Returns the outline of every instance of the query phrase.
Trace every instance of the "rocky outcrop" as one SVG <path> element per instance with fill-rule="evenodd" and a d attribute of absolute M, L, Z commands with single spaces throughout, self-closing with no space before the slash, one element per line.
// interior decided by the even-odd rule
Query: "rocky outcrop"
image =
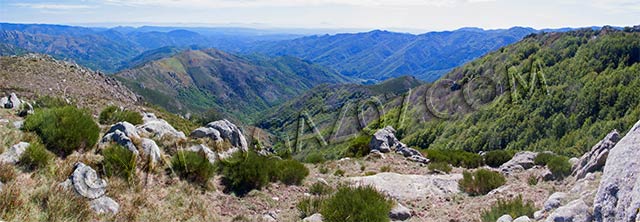
<path fill-rule="evenodd" d="M 402 205 L 398 203 L 390 210 L 389 214 L 389 218 L 395 221 L 403 221 L 409 219 L 411 216 L 411 210 Z"/>
<path fill-rule="evenodd" d="M 101 146 L 105 146 L 105 145 L 113 142 L 127 149 L 132 152 L 136 155 L 140 154 L 139 153 L 130 137 L 127 136 L 125 132 L 118 130 L 120 129 L 116 129 L 112 132 L 108 133 L 101 139 L 100 144 Z"/>
<path fill-rule="evenodd" d="M 2 108 L 9 109 L 16 109 L 21 108 L 21 105 L 25 102 L 21 100 L 20 100 L 15 93 L 12 93 L 8 96 L 0 98 L 0 105 Z"/>
<path fill-rule="evenodd" d="M 30 144 L 26 142 L 21 142 L 12 146 L 7 150 L 4 153 L 0 154 L 0 163 L 6 163 L 15 164 L 17 163 L 24 152 Z"/>
<path fill-rule="evenodd" d="M 610 149 L 613 148 L 620 138 L 620 136 L 616 129 L 605 136 L 605 138 L 592 147 L 590 151 L 584 154 L 572 168 L 572 175 L 579 179 L 583 178 L 587 173 L 596 171 L 601 170 L 604 166 L 608 156 Z"/>
<path fill-rule="evenodd" d="M 215 164 L 215 163 L 218 159 L 218 155 L 210 149 L 207 146 L 203 144 L 198 144 L 200 145 L 195 145 L 188 148 L 187 150 L 193 152 L 197 152 L 202 155 L 206 157 L 211 164 Z"/>
<path fill-rule="evenodd" d="M 166 121 L 162 119 L 157 118 L 154 113 L 144 113 L 143 118 L 143 124 L 137 127 L 137 131 L 140 136 L 144 136 L 152 138 L 161 138 L 168 137 L 174 139 L 185 139 L 186 137 L 184 133 L 177 130 Z"/>
<path fill-rule="evenodd" d="M 141 141 L 140 146 L 146 157 L 148 157 L 152 164 L 154 164 L 160 161 L 161 159 L 161 153 L 160 149 L 156 143 L 156 142 L 150 139 L 146 138 L 142 138 Z"/>
<path fill-rule="evenodd" d="M 128 122 L 119 122 L 114 124 L 110 127 L 110 129 L 104 134 L 108 134 L 116 131 L 117 130 L 122 132 L 128 137 L 134 139 L 139 139 L 140 137 L 137 132 L 137 131 L 136 127 L 132 124 Z"/>
<path fill-rule="evenodd" d="M 593 220 L 592 215 L 590 209 L 584 201 L 580 198 L 570 202 L 568 204 L 558 208 L 545 220 L 548 222 L 567 221 L 576 222 L 589 222 Z"/>
<path fill-rule="evenodd" d="M 512 159 L 506 162 L 499 167 L 500 172 L 507 175 L 513 172 L 522 171 L 531 168 L 535 165 L 534 160 L 537 155 L 537 153 L 528 151 L 523 151 L 515 154 L 512 158 Z"/>
<path fill-rule="evenodd" d="M 430 161 L 423 156 L 420 152 L 412 148 L 410 148 L 406 145 L 398 140 L 395 136 L 395 131 L 392 126 L 388 126 L 384 128 L 377 131 L 373 135 L 369 145 L 371 152 L 375 152 L 388 153 L 394 151 L 402 155 L 412 161 L 426 164 Z"/>
<path fill-rule="evenodd" d="M 80 162 L 75 164 L 73 173 L 68 180 L 61 185 L 66 188 L 72 188 L 75 192 L 77 194 L 86 198 L 90 199 L 89 205 L 91 209 L 98 213 L 117 213 L 119 209 L 119 204 L 105 195 L 107 186 L 107 182 L 103 179 L 99 178 L 95 170 L 88 166 Z"/>
<path fill-rule="evenodd" d="M 610 149 L 603 172 L 598 190 L 594 202 L 594 217 L 595 221 L 609 221 L 632 222 L 637 220 L 638 214 L 640 207 L 640 120 L 628 132 L 614 147 Z"/>
<path fill-rule="evenodd" d="M 248 146 L 247 141 L 241 130 L 234 124 L 229 121 L 225 119 L 224 120 L 220 120 L 209 123 L 205 127 L 201 127 L 191 132 L 190 137 L 195 138 L 209 138 L 216 142 L 221 142 L 228 141 L 231 146 L 228 150 L 233 150 L 232 153 L 240 150 L 244 152 L 248 151 Z"/>
<path fill-rule="evenodd" d="M 369 185 L 374 187 L 378 190 L 391 196 L 396 199 L 405 201 L 437 196 L 444 196 L 460 192 L 458 185 L 458 181 L 463 178 L 461 174 L 435 175 L 408 175 L 386 172 L 370 176 L 358 177 L 352 177 L 348 179 L 356 185 Z"/>

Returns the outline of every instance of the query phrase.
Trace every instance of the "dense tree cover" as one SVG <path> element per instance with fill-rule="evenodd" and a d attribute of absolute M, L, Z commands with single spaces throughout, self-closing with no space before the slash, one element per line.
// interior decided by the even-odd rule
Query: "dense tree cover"
<path fill-rule="evenodd" d="M 612 129 L 626 130 L 640 118 L 640 43 L 640 33 L 621 32 L 606 28 L 600 31 L 584 30 L 565 33 L 549 33 L 533 35 L 518 43 L 501 49 L 455 70 L 445 77 L 462 83 L 469 82 L 475 77 L 487 77 L 491 79 L 498 90 L 498 94 L 492 102 L 469 114 L 458 118 L 427 121 L 409 131 L 404 140 L 410 145 L 425 148 L 456 149 L 477 152 L 483 150 L 510 149 L 519 150 L 550 150 L 563 155 L 574 156 L 582 154 Z M 519 75 L 523 78 L 525 85 L 510 77 L 508 73 Z M 537 81 L 533 82 L 531 72 L 542 73 L 545 81 L 537 74 Z M 531 86 L 536 88 L 530 93 Z"/>

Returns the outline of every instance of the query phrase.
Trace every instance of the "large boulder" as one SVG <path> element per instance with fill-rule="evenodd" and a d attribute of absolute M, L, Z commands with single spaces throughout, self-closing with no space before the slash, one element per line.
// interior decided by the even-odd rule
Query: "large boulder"
<path fill-rule="evenodd" d="M 225 119 L 224 120 L 220 120 L 209 123 L 204 127 L 201 127 L 191 132 L 190 137 L 195 138 L 208 138 L 218 143 L 228 141 L 231 147 L 225 147 L 225 153 L 219 154 L 224 157 L 229 156 L 233 153 L 240 151 L 244 152 L 248 151 L 248 146 L 247 141 L 241 130 L 236 125 Z"/>
<path fill-rule="evenodd" d="M 140 136 L 145 135 L 149 137 L 161 138 L 166 137 L 177 139 L 185 139 L 186 137 L 184 133 L 177 130 L 166 121 L 162 119 L 157 118 L 153 113 L 143 113 L 143 124 L 137 127 L 137 131 Z"/>
<path fill-rule="evenodd" d="M 513 172 L 520 171 L 532 168 L 535 164 L 534 165 L 534 160 L 537 155 L 537 153 L 528 151 L 523 151 L 515 154 L 512 158 L 512 159 L 502 164 L 499 168 L 499 169 L 503 174 L 507 174 L 507 175 Z"/>
<path fill-rule="evenodd" d="M 372 186 L 378 190 L 389 195 L 394 198 L 399 200 L 408 201 L 429 197 L 442 196 L 442 197 L 460 192 L 458 185 L 458 181 L 463 178 L 461 174 L 433 175 L 409 175 L 386 172 L 370 176 L 356 177 L 349 178 L 350 181 L 359 186 L 368 185 Z"/>
<path fill-rule="evenodd" d="M 128 122 L 120 122 L 113 124 L 110 128 L 105 134 L 108 134 L 114 132 L 118 130 L 122 132 L 128 137 L 132 139 L 140 139 L 140 137 L 138 134 L 136 127 L 132 124 Z"/>
<path fill-rule="evenodd" d="M 614 147 L 616 143 L 620 140 L 620 135 L 615 129 L 605 136 L 605 138 L 592 147 L 591 151 L 584 154 L 572 168 L 572 175 L 579 179 L 583 178 L 587 173 L 592 172 L 599 170 L 604 166 L 608 156 L 610 149 Z"/>
<path fill-rule="evenodd" d="M 141 141 L 140 146 L 142 150 L 144 153 L 144 155 L 148 157 L 152 164 L 154 164 L 160 161 L 161 159 L 161 153 L 160 149 L 156 143 L 156 142 L 150 139 L 146 138 L 142 138 Z"/>
<path fill-rule="evenodd" d="M 556 208 L 560 207 L 562 201 L 567 197 L 567 193 L 561 192 L 555 192 L 557 193 L 553 193 L 544 203 L 543 207 L 543 211 L 549 212 Z"/>
<path fill-rule="evenodd" d="M 402 155 L 408 159 L 412 161 L 427 164 L 430 160 L 426 158 L 420 152 L 414 149 L 409 147 L 403 143 L 398 140 L 395 136 L 395 131 L 392 126 L 388 126 L 384 128 L 377 131 L 373 135 L 369 145 L 370 149 L 372 153 L 387 153 L 393 151 Z"/>
<path fill-rule="evenodd" d="M 557 222 L 559 221 L 564 222 L 570 221 L 571 222 L 589 222 L 593 220 L 593 218 L 591 214 L 590 209 L 584 201 L 580 198 L 570 202 L 566 205 L 562 206 L 557 209 L 547 217 L 546 222 Z"/>
<path fill-rule="evenodd" d="M 105 180 L 99 178 L 95 170 L 88 166 L 80 162 L 75 164 L 73 172 L 69 179 L 76 193 L 84 197 L 91 199 L 96 199 L 102 196 L 106 193 L 107 184 Z"/>
<path fill-rule="evenodd" d="M 638 214 L 640 207 L 640 120 L 627 133 L 614 147 L 610 149 L 603 172 L 600 183 L 594 202 L 594 215 L 595 221 L 609 221 L 632 222 L 637 220 Z"/>
<path fill-rule="evenodd" d="M 205 145 L 203 144 L 197 144 L 199 145 L 195 145 L 188 148 L 187 151 L 196 152 L 206 157 L 211 164 L 215 164 L 215 163 L 218 159 L 218 155 Z"/>
<path fill-rule="evenodd" d="M 409 219 L 411 216 L 411 210 L 402 205 L 398 203 L 390 210 L 389 214 L 389 218 L 395 221 L 403 221 Z"/>
<path fill-rule="evenodd" d="M 7 150 L 4 153 L 0 154 L 0 163 L 6 163 L 15 164 L 17 163 L 24 152 L 30 144 L 26 142 L 21 142 L 12 146 Z"/>

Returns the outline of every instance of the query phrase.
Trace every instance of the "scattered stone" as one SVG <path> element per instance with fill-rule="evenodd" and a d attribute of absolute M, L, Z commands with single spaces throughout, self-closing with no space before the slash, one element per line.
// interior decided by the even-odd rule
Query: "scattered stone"
<path fill-rule="evenodd" d="M 498 218 L 496 222 L 512 222 L 513 220 L 513 219 L 510 215 L 506 214 Z"/>
<path fill-rule="evenodd" d="M 105 180 L 99 178 L 95 170 L 88 166 L 80 162 L 79 162 L 74 165 L 74 170 L 70 178 L 71 183 L 75 191 L 80 195 L 87 198 L 91 199 L 95 199 L 100 197 L 104 195 L 106 191 L 107 184 Z"/>
<path fill-rule="evenodd" d="M 323 184 L 328 186 L 329 184 L 325 179 L 321 178 L 317 178 L 317 181 Z"/>
<path fill-rule="evenodd" d="M 12 146 L 7 150 L 4 153 L 0 154 L 0 163 L 3 163 L 16 164 L 26 149 L 30 144 L 26 142 L 21 142 Z"/>
<path fill-rule="evenodd" d="M 561 201 L 565 199 L 567 196 L 567 194 L 563 192 L 555 192 L 544 202 L 543 209 L 544 212 L 550 212 L 550 211 L 559 207 L 560 207 L 561 203 Z"/>
<path fill-rule="evenodd" d="M 388 172 L 383 172 L 372 176 L 354 177 L 349 178 L 350 181 L 359 186 L 366 185 L 370 185 L 382 192 L 387 194 L 396 199 L 406 201 L 414 200 L 428 197 L 443 196 L 460 192 L 458 185 L 458 181 L 463 178 L 461 174 L 435 175 L 407 175 Z"/>
<path fill-rule="evenodd" d="M 594 215 L 595 221 L 630 221 L 634 221 L 638 219 L 637 217 L 640 207 L 640 120 L 628 132 L 614 147 L 610 149 L 603 172 L 600 183 L 594 202 Z"/>
<path fill-rule="evenodd" d="M 534 160 L 537 155 L 537 153 L 528 151 L 523 151 L 515 154 L 512 158 L 512 159 L 503 164 L 499 167 L 500 172 L 507 175 L 513 172 L 515 172 L 525 170 L 531 168 L 535 165 Z"/>
<path fill-rule="evenodd" d="M 589 208 L 584 201 L 580 198 L 570 202 L 566 205 L 558 208 L 552 213 L 547 217 L 546 221 L 549 222 L 563 221 L 580 222 L 589 222 L 593 220 L 592 216 L 589 210 Z"/>
<path fill-rule="evenodd" d="M 274 211 L 270 211 L 268 212 L 264 214 L 263 214 L 262 218 L 265 220 L 270 221 L 277 221 L 277 217 L 278 217 L 277 213 Z"/>
<path fill-rule="evenodd" d="M 540 211 L 535 211 L 533 215 L 535 220 L 539 221 L 543 219 L 544 215 L 544 211 L 542 210 L 538 210 Z"/>
<path fill-rule="evenodd" d="M 9 101 L 12 105 L 12 108 L 20 108 L 22 103 L 22 102 L 17 96 L 15 93 L 11 93 L 9 97 Z"/>
<path fill-rule="evenodd" d="M 150 139 L 146 138 L 142 138 L 141 141 L 140 145 L 144 153 L 151 161 L 154 164 L 160 161 L 161 159 L 161 153 L 160 149 L 156 143 L 156 142 Z"/>
<path fill-rule="evenodd" d="M 0 105 L 2 108 L 6 108 L 8 109 L 12 108 L 10 103 L 9 102 L 9 98 L 7 97 L 1 97 L 0 100 Z"/>
<path fill-rule="evenodd" d="M 13 125 L 16 129 L 22 129 L 22 128 L 24 124 L 24 120 L 17 120 L 19 121 L 15 121 L 14 120 Z"/>
<path fill-rule="evenodd" d="M 378 150 L 370 150 L 372 151 L 368 154 L 367 158 L 370 159 L 384 159 L 386 158 L 384 154 Z"/>
<path fill-rule="evenodd" d="M 102 197 L 92 200 L 89 203 L 91 209 L 95 212 L 99 214 L 108 213 L 117 214 L 119 210 L 119 204 L 112 199 L 106 196 L 102 196 Z"/>
<path fill-rule="evenodd" d="M 530 222 L 532 221 L 529 217 L 525 215 L 526 216 L 521 216 L 513 220 L 513 222 Z"/>
<path fill-rule="evenodd" d="M 397 203 L 395 207 L 391 209 L 391 210 L 389 213 L 389 218 L 393 220 L 397 220 L 402 221 L 409 219 L 411 216 L 411 210 L 407 208 L 399 203 Z"/>
<path fill-rule="evenodd" d="M 587 173 L 596 171 L 601 170 L 604 166 L 611 148 L 613 148 L 620 139 L 619 133 L 614 129 L 603 139 L 593 146 L 591 150 L 583 155 L 576 164 L 573 165 L 572 170 L 572 175 L 579 179 L 583 178 Z"/>
<path fill-rule="evenodd" d="M 554 179 L 555 178 L 553 174 L 549 169 L 544 169 L 546 170 L 543 170 L 539 176 L 539 178 L 543 180 L 544 181 L 550 181 Z"/>
<path fill-rule="evenodd" d="M 312 215 L 303 219 L 302 221 L 305 222 L 322 222 L 323 220 L 323 218 L 321 214 L 317 213 L 316 213 Z"/>

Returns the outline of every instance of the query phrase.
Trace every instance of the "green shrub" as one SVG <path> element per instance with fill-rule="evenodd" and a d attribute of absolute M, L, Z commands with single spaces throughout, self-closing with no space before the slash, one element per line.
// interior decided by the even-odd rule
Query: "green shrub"
<path fill-rule="evenodd" d="M 446 173 L 450 173 L 452 169 L 452 168 L 448 163 L 442 162 L 431 162 L 433 163 L 429 163 L 428 168 L 431 171 L 438 171 Z"/>
<path fill-rule="evenodd" d="M 512 156 L 509 152 L 502 150 L 493 150 L 495 151 L 490 151 L 485 154 L 484 159 L 486 164 L 491 167 L 498 167 L 502 165 L 504 163 L 508 161 L 512 158 Z"/>
<path fill-rule="evenodd" d="M 323 166 L 319 168 L 319 173 L 323 174 L 327 174 L 329 171 L 329 169 Z"/>
<path fill-rule="evenodd" d="M 363 174 L 366 176 L 370 176 L 375 175 L 378 173 L 374 171 L 368 171 Z"/>
<path fill-rule="evenodd" d="M 261 189 L 271 181 L 277 179 L 275 173 L 276 159 L 271 159 L 271 158 L 258 155 L 252 152 L 249 152 L 245 159 L 240 160 L 222 164 L 221 172 L 223 176 L 223 183 L 225 184 L 227 191 L 233 192 L 238 195 L 242 196 L 252 190 L 257 189 L 257 190 Z M 242 158 L 240 152 L 232 158 Z"/>
<path fill-rule="evenodd" d="M 179 151 L 172 159 L 171 164 L 172 168 L 178 176 L 185 180 L 199 184 L 203 186 L 203 187 L 207 186 L 209 179 L 213 177 L 216 171 L 214 165 L 210 163 L 208 159 L 203 155 L 201 153 L 188 151 Z"/>
<path fill-rule="evenodd" d="M 304 218 L 320 212 L 321 208 L 322 205 L 325 200 L 325 198 L 319 197 L 304 197 L 296 206 L 300 214 L 300 218 Z"/>
<path fill-rule="evenodd" d="M 21 197 L 22 189 L 19 185 L 15 183 L 3 185 L 3 189 L 0 193 L 0 218 L 4 220 L 10 221 L 10 218 L 15 217 L 18 211 L 23 205 L 24 201 Z"/>
<path fill-rule="evenodd" d="M 327 195 L 333 192 L 333 188 L 330 186 L 324 183 L 320 182 L 315 182 L 309 189 L 309 193 L 313 194 L 314 195 Z"/>
<path fill-rule="evenodd" d="M 303 179 L 309 175 L 309 170 L 301 163 L 295 160 L 282 160 L 277 162 L 277 170 L 276 172 L 278 180 L 288 185 L 300 185 Z"/>
<path fill-rule="evenodd" d="M 544 166 L 555 156 L 556 156 L 555 154 L 546 152 L 541 152 L 543 153 L 539 153 L 534 159 L 534 163 L 535 165 Z"/>
<path fill-rule="evenodd" d="M 532 186 L 533 186 L 537 185 L 538 181 L 538 178 L 536 176 L 532 175 L 531 174 L 528 178 L 528 180 L 527 180 L 529 185 Z"/>
<path fill-rule="evenodd" d="M 384 166 L 383 165 L 380 169 L 380 172 L 389 172 L 391 171 L 391 167 L 387 165 Z"/>
<path fill-rule="evenodd" d="M 52 162 L 54 157 L 44 146 L 44 145 L 38 142 L 32 142 L 26 149 L 20 158 L 19 163 L 27 169 L 30 170 L 40 169 L 45 167 Z"/>
<path fill-rule="evenodd" d="M 91 115 L 86 111 L 69 106 L 55 108 L 37 110 L 34 114 L 27 117 L 24 124 L 24 130 L 35 132 L 40 137 L 47 148 L 57 154 L 64 156 L 68 155 L 75 150 L 92 148 L 98 140 L 100 130 L 98 126 L 93 120 Z"/>
<path fill-rule="evenodd" d="M 366 221 L 370 222 L 389 221 L 388 215 L 394 203 L 383 194 L 378 192 L 375 188 L 369 186 L 359 187 L 342 186 L 338 188 L 337 192 L 327 199 L 321 206 L 321 212 L 325 222 L 359 222 Z"/>
<path fill-rule="evenodd" d="M 504 176 L 497 172 L 485 169 L 479 169 L 473 172 L 463 171 L 463 179 L 459 181 L 459 185 L 460 189 L 469 194 L 473 196 L 486 194 L 492 190 L 501 186 L 505 184 L 506 180 Z"/>
<path fill-rule="evenodd" d="M 322 154 L 317 152 L 313 153 L 312 153 L 307 156 L 304 161 L 308 163 L 311 163 L 316 164 L 325 162 L 326 160 Z"/>
<path fill-rule="evenodd" d="M 569 158 L 562 156 L 554 156 L 548 161 L 547 166 L 554 176 L 556 178 L 563 178 L 569 175 L 571 172 L 572 165 L 569 161 Z"/>
<path fill-rule="evenodd" d="M 130 182 L 135 179 L 136 161 L 136 155 L 128 149 L 116 144 L 113 144 L 103 150 L 102 149 L 103 161 L 103 165 L 106 175 L 111 176 L 118 176 L 123 178 Z"/>
<path fill-rule="evenodd" d="M 489 211 L 483 211 L 481 216 L 483 222 L 493 222 L 497 221 L 497 219 L 503 215 L 508 214 L 514 218 L 525 215 L 529 217 L 533 217 L 533 214 L 536 209 L 533 202 L 529 201 L 526 203 L 524 203 L 521 196 L 519 196 L 516 198 L 508 201 L 500 200 L 494 205 L 493 205 Z"/>
<path fill-rule="evenodd" d="M 479 167 L 483 165 L 483 158 L 478 154 L 473 153 L 460 150 L 447 150 L 431 149 L 427 149 L 426 154 L 427 158 L 434 162 L 445 162 L 457 167 L 471 168 L 475 168 Z"/>
<path fill-rule="evenodd" d="M 362 157 L 368 155 L 370 151 L 369 144 L 371 140 L 371 136 L 359 136 L 355 138 L 349 143 L 349 145 L 346 154 L 346 156 L 351 157 Z"/>
<path fill-rule="evenodd" d="M 128 122 L 134 125 L 142 124 L 142 115 L 138 112 L 127 110 L 122 110 L 116 106 L 108 106 L 100 113 L 99 118 L 99 122 L 102 124 L 113 124 L 124 121 Z"/>
<path fill-rule="evenodd" d="M 334 173 L 334 176 L 344 176 L 345 172 L 345 171 L 341 169 L 337 169 Z"/>
<path fill-rule="evenodd" d="M 37 98 L 34 102 L 34 108 L 48 108 L 63 107 L 69 105 L 64 99 L 57 97 L 45 96 L 44 96 Z"/>

